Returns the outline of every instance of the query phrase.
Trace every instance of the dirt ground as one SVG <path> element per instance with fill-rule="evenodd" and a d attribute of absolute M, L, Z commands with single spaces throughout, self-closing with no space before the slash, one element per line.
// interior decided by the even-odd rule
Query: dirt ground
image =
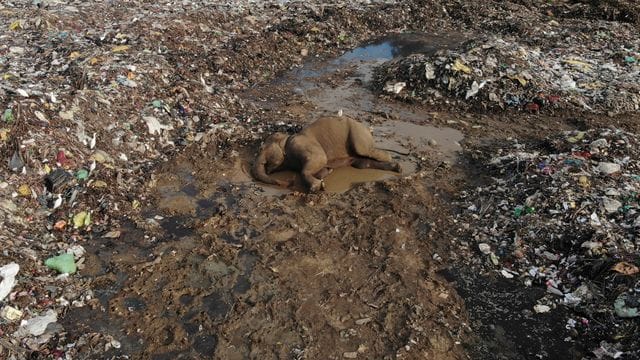
<path fill-rule="evenodd" d="M 142 218 L 158 220 L 134 225 L 118 239 L 128 244 L 103 243 L 94 250 L 101 264 L 94 275 L 104 287 L 96 293 L 111 293 L 102 302 L 109 323 L 117 318 L 128 337 L 118 352 L 156 359 L 177 357 L 234 359 L 253 358 L 340 358 L 351 355 L 366 358 L 409 358 L 413 356 L 435 358 L 466 358 L 463 344 L 471 334 L 462 300 L 438 273 L 450 248 L 445 239 L 451 224 L 441 213 L 456 183 L 462 184 L 462 175 L 441 164 L 455 154 L 430 155 L 425 151 L 424 161 L 400 159 L 413 174 L 356 186 L 344 192 L 311 195 L 260 186 L 252 182 L 247 172 L 259 141 L 225 147 L 215 142 L 206 148 L 189 148 L 156 170 L 145 187 L 151 190 L 153 206 L 143 210 Z M 298 126 L 326 113 L 302 96 L 290 97 L 291 88 L 282 82 L 249 91 L 248 100 L 256 94 L 285 94 L 282 102 L 272 100 L 269 111 L 256 114 L 266 123 L 276 123 L 286 118 Z M 324 82 L 341 83 L 345 79 L 339 74 L 317 79 L 316 85 L 327 86 Z M 154 238 L 142 242 L 139 227 L 145 228 Z M 101 325 L 86 324 L 91 331 L 104 331 Z M 369 119 L 383 123 L 379 116 L 369 115 Z M 74 322 L 75 315 L 71 314 L 65 321 Z M 127 279 L 119 285 L 118 274 Z"/>
<path fill-rule="evenodd" d="M 489 110 L 401 100 L 374 92 L 369 85 L 374 66 L 408 52 L 432 53 L 443 48 L 452 48 L 477 35 L 528 31 L 520 22 L 508 29 L 499 21 L 474 23 L 476 15 L 499 20 L 502 9 L 525 19 L 535 11 L 560 21 L 576 19 L 621 22 L 639 30 L 638 7 L 631 2 L 503 2 L 485 2 L 443 1 L 372 2 L 326 5 L 291 2 L 217 4 L 184 2 L 113 1 L 96 3 L 100 18 L 59 10 L 49 20 L 69 27 L 103 29 L 141 13 L 147 14 L 127 29 L 132 47 L 140 49 L 137 72 L 157 61 L 141 49 L 166 48 L 161 61 L 139 86 L 113 95 L 110 106 L 100 101 L 92 110 L 89 89 L 109 83 L 71 66 L 58 81 L 85 81 L 84 87 L 65 94 L 62 103 L 76 103 L 102 139 L 113 129 L 99 120 L 138 118 L 148 102 L 156 98 L 173 100 L 171 116 L 184 124 L 168 134 L 149 137 L 145 124 L 132 122 L 139 143 L 153 143 L 145 152 L 133 153 L 129 162 L 101 172 L 109 187 L 87 190 L 84 201 L 96 209 L 92 229 L 73 233 L 86 250 L 84 266 L 74 277 L 93 294 L 83 306 L 63 308 L 58 319 L 64 330 L 28 352 L 0 343 L 10 355 L 32 358 L 140 359 L 587 359 L 607 334 L 593 335 L 567 343 L 566 308 L 541 317 L 528 311 L 545 292 L 544 287 L 521 288 L 504 279 L 469 266 L 459 251 L 462 234 L 454 216 L 461 211 L 453 203 L 461 191 L 486 184 L 492 177 L 479 161 L 505 140 L 539 141 L 560 131 L 615 126 L 635 133 L 638 129 L 638 112 L 605 115 L 561 109 L 551 111 Z M 402 176 L 382 172 L 360 173 L 354 169 L 332 175 L 336 190 L 314 194 L 265 186 L 252 181 L 247 171 L 262 140 L 273 131 L 295 132 L 318 117 L 340 113 L 370 124 L 381 147 L 410 154 L 392 156 L 404 166 Z M 120 151 L 116 144 L 99 139 L 99 146 L 116 158 Z M 23 135 L 40 130 L 19 123 L 12 131 Z M 61 209 L 42 218 L 51 227 Z M 41 304 L 41 295 L 32 293 L 26 304 Z M 381 43 L 394 49 L 391 54 L 379 54 Z M 7 335 L 19 324 L 0 324 Z M 10 142 L 2 145 L 3 156 L 10 157 Z M 25 7 L 12 12 L 42 12 Z M 92 45 L 101 47 L 97 30 Z M 358 175 L 367 182 L 351 184 Z M 406 39 L 398 33 L 418 33 Z M 5 253 L 0 259 L 9 261 L 12 253 Z M 173 145 L 160 143 L 165 135 Z M 118 229 L 118 237 L 104 235 Z M 15 101 L 7 95 L 2 105 Z"/>

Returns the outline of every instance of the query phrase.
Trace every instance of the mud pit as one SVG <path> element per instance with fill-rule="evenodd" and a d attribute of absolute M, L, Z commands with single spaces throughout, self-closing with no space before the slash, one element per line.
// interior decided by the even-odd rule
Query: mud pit
<path fill-rule="evenodd" d="M 391 103 L 380 99 L 368 89 L 374 66 L 399 56 L 406 56 L 413 53 L 432 54 L 440 49 L 454 47 L 461 41 L 462 37 L 454 35 L 443 36 L 407 33 L 390 36 L 356 48 L 329 62 L 309 62 L 300 69 L 294 70 L 273 81 L 271 85 L 261 89 L 248 92 L 248 98 L 255 101 L 258 107 L 272 111 L 286 113 L 308 124 L 321 115 L 340 113 L 350 116 L 370 125 L 379 148 L 390 150 L 394 159 L 403 166 L 403 176 L 412 174 L 417 170 L 416 163 L 418 154 L 427 154 L 436 161 L 452 161 L 461 149 L 460 142 L 463 138 L 462 133 L 454 129 L 426 124 L 435 114 L 399 103 Z M 354 184 L 391 178 L 399 175 L 380 170 L 347 168 L 339 168 L 325 179 L 328 192 L 344 192 Z M 279 108 L 274 108 L 268 96 L 281 92 L 281 88 L 291 90 L 291 96 L 298 101 L 279 103 Z M 300 178 L 290 171 L 275 175 L 280 179 L 295 180 L 294 190 L 304 191 Z M 286 192 L 267 188 L 267 192 L 278 194 Z"/>
<path fill-rule="evenodd" d="M 357 184 L 395 178 L 413 174 L 417 171 L 416 158 L 411 154 L 411 150 L 433 154 L 432 157 L 446 161 L 454 161 L 457 154 L 461 149 L 460 142 L 463 138 L 462 134 L 457 130 L 449 128 L 441 128 L 425 125 L 418 125 L 401 121 L 384 121 L 373 127 L 377 147 L 389 151 L 396 162 L 400 163 L 403 169 L 402 174 L 376 169 L 358 169 L 350 166 L 337 168 L 324 179 L 325 185 L 325 191 L 333 193 L 343 193 Z M 277 195 L 287 193 L 293 190 L 302 192 L 306 191 L 300 175 L 290 171 L 285 171 L 272 174 L 277 179 L 294 181 L 293 187 L 288 190 L 262 185 L 265 193 Z M 246 177 L 245 182 L 250 181 L 247 168 L 250 166 L 251 158 L 242 163 L 242 170 Z"/>

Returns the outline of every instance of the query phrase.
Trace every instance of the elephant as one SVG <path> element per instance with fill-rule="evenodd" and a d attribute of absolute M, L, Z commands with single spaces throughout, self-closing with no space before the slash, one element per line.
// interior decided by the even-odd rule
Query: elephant
<path fill-rule="evenodd" d="M 275 133 L 269 136 L 263 143 L 251 170 L 252 174 L 255 179 L 265 183 L 287 187 L 292 186 L 290 182 L 283 181 L 270 176 L 274 171 L 293 170 L 301 173 L 303 181 L 311 192 L 316 192 L 324 188 L 323 178 L 327 176 L 334 168 L 350 165 L 357 168 L 373 168 L 401 173 L 401 166 L 397 163 L 392 161 L 391 156 L 386 151 L 375 148 L 373 136 L 367 127 L 354 119 L 344 116 L 340 117 L 329 116 L 320 118 L 306 127 L 298 133 L 290 136 L 283 133 Z"/>

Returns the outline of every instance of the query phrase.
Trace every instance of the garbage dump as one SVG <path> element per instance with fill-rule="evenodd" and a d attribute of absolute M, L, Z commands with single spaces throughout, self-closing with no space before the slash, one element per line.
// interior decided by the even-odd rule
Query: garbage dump
<path fill-rule="evenodd" d="M 640 111 L 640 41 L 637 37 L 611 39 L 609 34 L 584 43 L 580 35 L 568 35 L 551 46 L 542 47 L 511 36 L 489 37 L 469 40 L 458 49 L 443 50 L 436 54 L 428 56 L 418 54 L 385 63 L 376 69 L 374 89 L 397 98 L 431 104 L 443 104 L 447 103 L 464 108 L 521 111 L 537 113 L 541 111 L 572 110 L 606 114 Z"/>
<path fill-rule="evenodd" d="M 512 280 L 523 287 L 544 287 L 546 292 L 531 310 L 536 313 L 546 313 L 559 308 L 569 308 L 571 316 L 565 319 L 573 341 L 606 342 L 622 355 L 632 358 L 638 356 L 638 337 L 629 335 L 637 325 L 640 294 L 638 249 L 640 245 L 638 230 L 640 226 L 640 141 L 637 134 L 613 128 L 568 131 L 538 142 L 520 142 L 516 139 L 495 145 L 481 161 L 489 179 L 488 184 L 461 193 L 458 203 L 462 211 L 456 220 L 460 230 L 461 260 L 479 271 Z"/>

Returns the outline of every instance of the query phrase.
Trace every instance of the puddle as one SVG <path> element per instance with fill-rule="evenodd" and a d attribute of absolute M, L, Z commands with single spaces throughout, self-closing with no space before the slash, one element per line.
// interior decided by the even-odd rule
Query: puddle
<path fill-rule="evenodd" d="M 195 231 L 190 223 L 190 219 L 185 216 L 176 216 L 163 219 L 160 223 L 161 228 L 166 232 L 167 238 L 172 239 L 177 239 L 192 236 Z"/>
<path fill-rule="evenodd" d="M 376 64 L 396 58 L 417 54 L 434 55 L 438 50 L 458 47 L 465 40 L 461 35 L 453 34 L 440 35 L 436 34 L 412 33 L 402 33 L 388 36 L 374 41 L 346 52 L 339 57 L 327 63 L 309 63 L 289 74 L 304 87 L 311 86 L 309 79 L 319 77 L 342 69 L 353 63 L 368 63 L 370 69 L 372 64 Z M 291 82 L 291 79 L 286 76 L 275 81 L 283 83 Z M 368 70 L 366 75 L 371 75 Z M 370 77 L 364 80 L 369 81 Z"/>
<path fill-rule="evenodd" d="M 438 50 L 457 47 L 464 39 L 462 36 L 451 34 L 442 35 L 434 34 L 409 33 L 397 34 L 381 39 L 347 52 L 337 59 L 341 61 L 361 60 L 365 61 L 374 60 L 388 60 L 399 57 L 405 57 L 414 54 L 420 54 L 431 55 L 435 54 Z"/>
<path fill-rule="evenodd" d="M 314 104 L 318 110 L 334 114 L 341 108 L 344 114 L 357 118 L 373 113 L 384 113 L 405 121 L 423 121 L 431 116 L 399 102 L 388 103 L 381 100 L 367 88 L 372 78 L 375 66 L 398 57 L 419 54 L 431 55 L 442 49 L 455 48 L 465 40 L 461 35 L 441 35 L 410 33 L 392 35 L 354 49 L 333 60 L 326 63 L 309 63 L 278 80 L 280 85 L 290 85 L 294 94 L 301 94 L 308 101 Z M 335 74 L 346 70 L 350 73 L 339 86 L 326 86 L 325 82 L 319 80 L 324 76 Z"/>
<path fill-rule="evenodd" d="M 373 131 L 376 141 L 377 147 L 400 152 L 409 152 L 407 145 L 417 151 L 424 151 L 435 152 L 440 156 L 447 160 L 453 160 L 462 149 L 460 143 L 464 137 L 460 131 L 450 128 L 444 128 L 427 125 L 419 125 L 412 123 L 401 121 L 387 121 L 380 125 L 374 127 Z"/>
<path fill-rule="evenodd" d="M 341 193 L 350 189 L 356 184 L 367 182 L 379 181 L 403 175 L 392 172 L 374 169 L 358 169 L 349 166 L 336 169 L 324 179 L 325 187 L 326 192 Z M 294 181 L 294 185 L 289 189 L 278 188 L 266 185 L 259 185 L 267 195 L 279 195 L 295 191 L 305 192 L 306 190 L 301 177 L 298 173 L 291 171 L 285 171 L 272 174 L 274 178 L 287 181 Z M 416 166 L 410 163 L 413 167 L 414 170 Z"/>
<path fill-rule="evenodd" d="M 461 149 L 460 143 L 463 139 L 463 135 L 460 131 L 450 128 L 443 128 L 427 125 L 419 125 L 412 123 L 400 121 L 386 121 L 381 124 L 373 126 L 373 132 L 377 147 L 391 152 L 393 159 L 401 164 L 403 170 L 402 174 L 376 169 L 359 169 L 352 167 L 344 167 L 336 169 L 324 179 L 326 192 L 342 193 L 350 189 L 356 184 L 367 182 L 374 182 L 411 174 L 416 171 L 415 159 L 410 155 L 400 155 L 396 153 L 407 154 L 426 151 L 443 160 L 453 161 Z M 291 190 L 306 191 L 300 175 L 292 171 L 285 171 L 272 174 L 277 179 L 287 181 L 293 181 L 294 185 Z M 261 186 L 267 195 L 281 195 L 290 191 L 261 184 Z"/>

